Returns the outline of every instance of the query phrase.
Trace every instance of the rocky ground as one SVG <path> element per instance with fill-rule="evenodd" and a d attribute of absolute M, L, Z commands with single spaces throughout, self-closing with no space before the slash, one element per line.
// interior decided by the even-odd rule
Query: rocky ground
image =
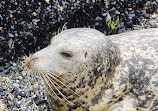
<path fill-rule="evenodd" d="M 30 0 L 1 0 L 0 3 L 0 68 L 0 110 L 21 111 L 46 111 L 50 109 L 46 100 L 44 88 L 41 81 L 39 77 L 34 75 L 31 71 L 25 71 L 22 61 L 24 55 L 28 55 L 47 46 L 51 37 L 58 33 L 62 28 L 65 25 L 64 29 L 78 27 L 87 27 L 94 28 L 102 32 L 107 35 L 113 34 L 120 33 L 133 30 L 138 30 L 146 28 L 158 28 L 158 0 L 93 0 L 61 0 L 63 1 L 55 0 L 36 0 L 38 1 Z"/>
<path fill-rule="evenodd" d="M 47 99 L 45 95 L 45 90 L 43 85 L 43 81 L 37 76 L 35 75 L 29 70 L 24 67 L 22 62 L 18 63 L 20 64 L 13 63 L 10 67 L 11 68 L 7 69 L 8 74 L 1 73 L 0 80 L 0 103 L 2 104 L 0 107 L 0 111 L 46 111 L 50 110 L 51 111 L 47 102 Z"/>

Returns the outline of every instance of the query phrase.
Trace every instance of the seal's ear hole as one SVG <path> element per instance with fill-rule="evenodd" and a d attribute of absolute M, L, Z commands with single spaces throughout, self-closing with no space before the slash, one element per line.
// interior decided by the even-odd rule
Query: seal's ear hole
<path fill-rule="evenodd" d="M 63 57 L 67 58 L 71 58 L 72 56 L 73 55 L 67 52 L 62 52 L 60 53 Z"/>
<path fill-rule="evenodd" d="M 85 59 L 87 56 L 87 51 L 85 54 Z"/>

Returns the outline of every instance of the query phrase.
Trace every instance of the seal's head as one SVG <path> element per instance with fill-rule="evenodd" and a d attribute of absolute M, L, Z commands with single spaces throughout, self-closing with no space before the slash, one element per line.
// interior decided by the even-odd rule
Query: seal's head
<path fill-rule="evenodd" d="M 107 87 L 107 85 L 113 78 L 116 66 L 118 65 L 120 61 L 119 52 L 118 48 L 109 40 L 107 39 L 105 35 L 98 31 L 94 29 L 82 28 L 77 28 L 73 29 L 70 29 L 63 31 L 57 35 L 52 38 L 50 45 L 43 49 L 35 53 L 29 57 L 26 61 L 26 66 L 34 72 L 39 74 L 43 79 L 47 88 L 48 94 L 51 95 L 51 105 L 54 109 L 59 110 L 66 110 L 70 109 L 75 108 L 80 110 L 80 108 L 86 109 L 86 108 L 90 109 L 90 107 L 98 103 L 99 99 L 102 99 L 98 96 L 101 95 Z"/>

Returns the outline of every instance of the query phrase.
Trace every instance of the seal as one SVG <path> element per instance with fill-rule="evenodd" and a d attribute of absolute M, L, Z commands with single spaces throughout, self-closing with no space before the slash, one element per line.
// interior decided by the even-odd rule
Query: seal
<path fill-rule="evenodd" d="M 53 111 L 121 111 L 142 111 L 146 110 L 151 111 L 158 110 L 158 52 L 158 28 L 154 29 L 148 29 L 128 32 L 126 33 L 109 36 L 106 36 L 102 33 L 94 29 L 86 28 L 74 28 L 72 29 L 68 29 L 63 31 L 51 39 L 51 44 L 27 58 L 26 62 L 26 66 L 31 69 L 34 73 L 39 75 L 44 81 L 47 92 L 48 101 Z"/>

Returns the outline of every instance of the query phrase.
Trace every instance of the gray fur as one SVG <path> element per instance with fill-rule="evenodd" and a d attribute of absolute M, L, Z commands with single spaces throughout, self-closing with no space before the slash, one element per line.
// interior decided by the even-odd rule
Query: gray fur
<path fill-rule="evenodd" d="M 120 34 L 110 36 L 106 36 L 100 32 L 94 29 L 84 28 L 75 28 L 66 30 L 53 37 L 49 46 L 37 52 L 27 59 L 26 63 L 27 67 L 31 69 L 35 72 L 40 74 L 44 78 L 45 74 L 52 72 L 65 79 L 69 84 L 58 77 L 54 76 L 75 92 L 74 93 L 60 83 L 61 86 L 58 86 L 59 81 L 55 80 L 53 82 L 57 85 L 56 88 L 53 85 L 50 81 L 52 87 L 56 94 L 62 96 L 63 93 L 69 101 L 63 101 L 58 98 L 53 92 L 49 85 L 45 82 L 46 88 L 48 92 L 48 101 L 53 110 L 58 111 L 82 111 L 86 110 L 95 111 L 142 111 L 147 110 L 149 111 L 158 110 L 158 43 L 158 28 L 154 29 L 148 29 L 128 32 Z M 62 95 L 60 92 L 55 89 L 58 88 L 62 93 Z M 37 58 L 34 60 L 30 59 L 32 58 Z M 70 104 L 71 101 L 74 105 Z"/>

